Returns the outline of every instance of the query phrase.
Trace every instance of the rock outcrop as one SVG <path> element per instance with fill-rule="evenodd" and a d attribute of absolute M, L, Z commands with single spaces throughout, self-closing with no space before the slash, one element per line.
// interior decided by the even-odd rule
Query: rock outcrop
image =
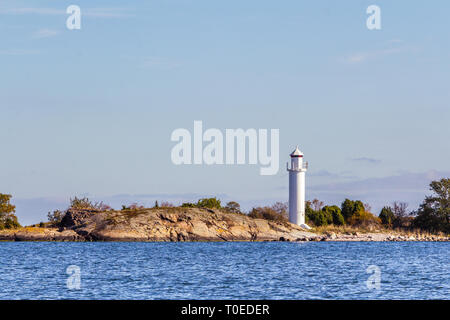
<path fill-rule="evenodd" d="M 333 232 L 322 234 L 313 233 L 287 222 L 278 222 L 261 219 L 255 219 L 243 214 L 232 213 L 214 209 L 186 208 L 162 208 L 126 210 L 119 211 L 69 210 L 63 219 L 59 228 L 44 228 L 28 227 L 15 230 L 0 231 L 0 240 L 9 241 L 448 241 L 449 237 L 433 235 L 419 235 L 413 236 L 394 233 L 373 232 L 369 233 L 351 232 L 337 234 Z"/>
<path fill-rule="evenodd" d="M 290 223 L 281 223 L 260 219 L 254 219 L 242 214 L 231 213 L 218 210 L 194 208 L 159 208 L 157 209 L 144 209 L 100 212 L 84 210 L 72 210 L 68 211 L 62 221 L 60 229 L 52 228 L 26 228 L 16 231 L 0 232 L 0 240 L 33 241 L 182 241 L 276 241 L 280 240 L 293 241 L 300 239 L 314 239 L 316 235 Z"/>

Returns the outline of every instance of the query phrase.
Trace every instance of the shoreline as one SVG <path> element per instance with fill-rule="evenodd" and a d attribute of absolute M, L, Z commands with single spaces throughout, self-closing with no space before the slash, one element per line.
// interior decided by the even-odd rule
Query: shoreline
<path fill-rule="evenodd" d="M 226 239 L 218 237 L 214 238 L 204 237 L 206 238 L 188 239 L 160 238 L 158 239 L 153 238 L 144 239 L 141 237 L 112 237 L 108 239 L 88 239 L 70 230 L 66 230 L 61 232 L 54 228 L 22 228 L 27 230 L 20 229 L 16 230 L 0 231 L 0 242 L 450 242 L 450 237 L 435 235 L 427 235 L 411 236 L 394 233 L 377 232 L 359 233 L 357 235 L 331 232 L 333 233 L 323 234 L 310 232 L 298 238 L 284 237 L 283 236 L 277 239 L 273 238 L 266 238 L 254 239 L 244 238 Z"/>
<path fill-rule="evenodd" d="M 17 229 L 0 230 L 0 241 L 40 241 L 51 242 L 55 241 L 90 242 L 220 242 L 228 241 L 261 242 L 273 241 L 300 242 L 315 242 L 319 241 L 338 242 L 391 242 L 408 241 L 445 242 L 450 241 L 450 236 L 417 232 L 406 232 L 395 230 L 380 230 L 368 231 L 361 228 L 343 229 L 330 227 L 329 229 L 307 230 L 285 221 L 277 221 L 253 218 L 243 214 L 229 212 L 217 209 L 169 207 L 169 208 L 97 211 L 93 210 L 69 210 L 58 227 L 25 227 Z"/>

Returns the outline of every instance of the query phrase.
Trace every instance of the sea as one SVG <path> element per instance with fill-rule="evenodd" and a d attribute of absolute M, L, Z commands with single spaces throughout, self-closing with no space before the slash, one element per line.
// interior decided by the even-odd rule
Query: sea
<path fill-rule="evenodd" d="M 142 299 L 146 300 L 163 299 L 382 299 L 450 299 L 450 244 L 446 242 L 221 242 L 18 242 L 0 242 L 0 299 L 108 299 Z"/>

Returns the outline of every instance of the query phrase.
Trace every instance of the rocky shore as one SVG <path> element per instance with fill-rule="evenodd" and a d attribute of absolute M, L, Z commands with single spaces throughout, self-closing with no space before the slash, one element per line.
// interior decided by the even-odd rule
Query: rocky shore
<path fill-rule="evenodd" d="M 448 237 L 433 235 L 407 235 L 377 232 L 369 233 L 337 233 L 331 232 L 319 234 L 308 231 L 289 223 L 278 222 L 261 219 L 254 219 L 242 214 L 226 212 L 219 210 L 192 208 L 156 208 L 152 209 L 144 209 L 100 212 L 88 210 L 80 210 L 68 211 L 59 228 L 46 228 L 28 227 L 15 230 L 6 230 L 0 231 L 0 240 L 7 241 L 449 241 Z"/>

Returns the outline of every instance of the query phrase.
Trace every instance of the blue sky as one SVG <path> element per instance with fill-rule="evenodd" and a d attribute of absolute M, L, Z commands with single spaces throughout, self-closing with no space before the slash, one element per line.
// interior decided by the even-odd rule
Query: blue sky
<path fill-rule="evenodd" d="M 67 206 L 70 196 L 86 195 L 118 206 L 135 201 L 150 205 L 155 199 L 182 202 L 209 195 L 238 200 L 246 207 L 287 199 L 287 174 L 284 169 L 290 151 L 298 144 L 309 162 L 307 198 L 319 197 L 328 203 L 341 201 L 346 197 L 364 199 L 376 210 L 394 200 L 407 201 L 413 210 L 427 193 L 427 185 L 431 179 L 449 176 L 450 150 L 448 142 L 450 135 L 449 40 L 448 1 L 435 1 L 431 4 L 421 1 L 205 1 L 0 1 L 0 101 L 2 153 L 0 160 L 0 192 L 13 194 L 20 222 L 31 223 L 42 221 L 49 209 Z M 202 120 L 205 128 L 280 128 L 280 172 L 274 176 L 259 176 L 259 166 L 174 166 L 170 160 L 171 132 L 178 128 L 193 129 L 193 120 Z M 366 28 L 366 9 L 371 3 L 381 7 L 382 30 L 370 31 Z M 72 4 L 80 5 L 82 13 L 82 30 L 66 29 L 66 8 Z"/>

